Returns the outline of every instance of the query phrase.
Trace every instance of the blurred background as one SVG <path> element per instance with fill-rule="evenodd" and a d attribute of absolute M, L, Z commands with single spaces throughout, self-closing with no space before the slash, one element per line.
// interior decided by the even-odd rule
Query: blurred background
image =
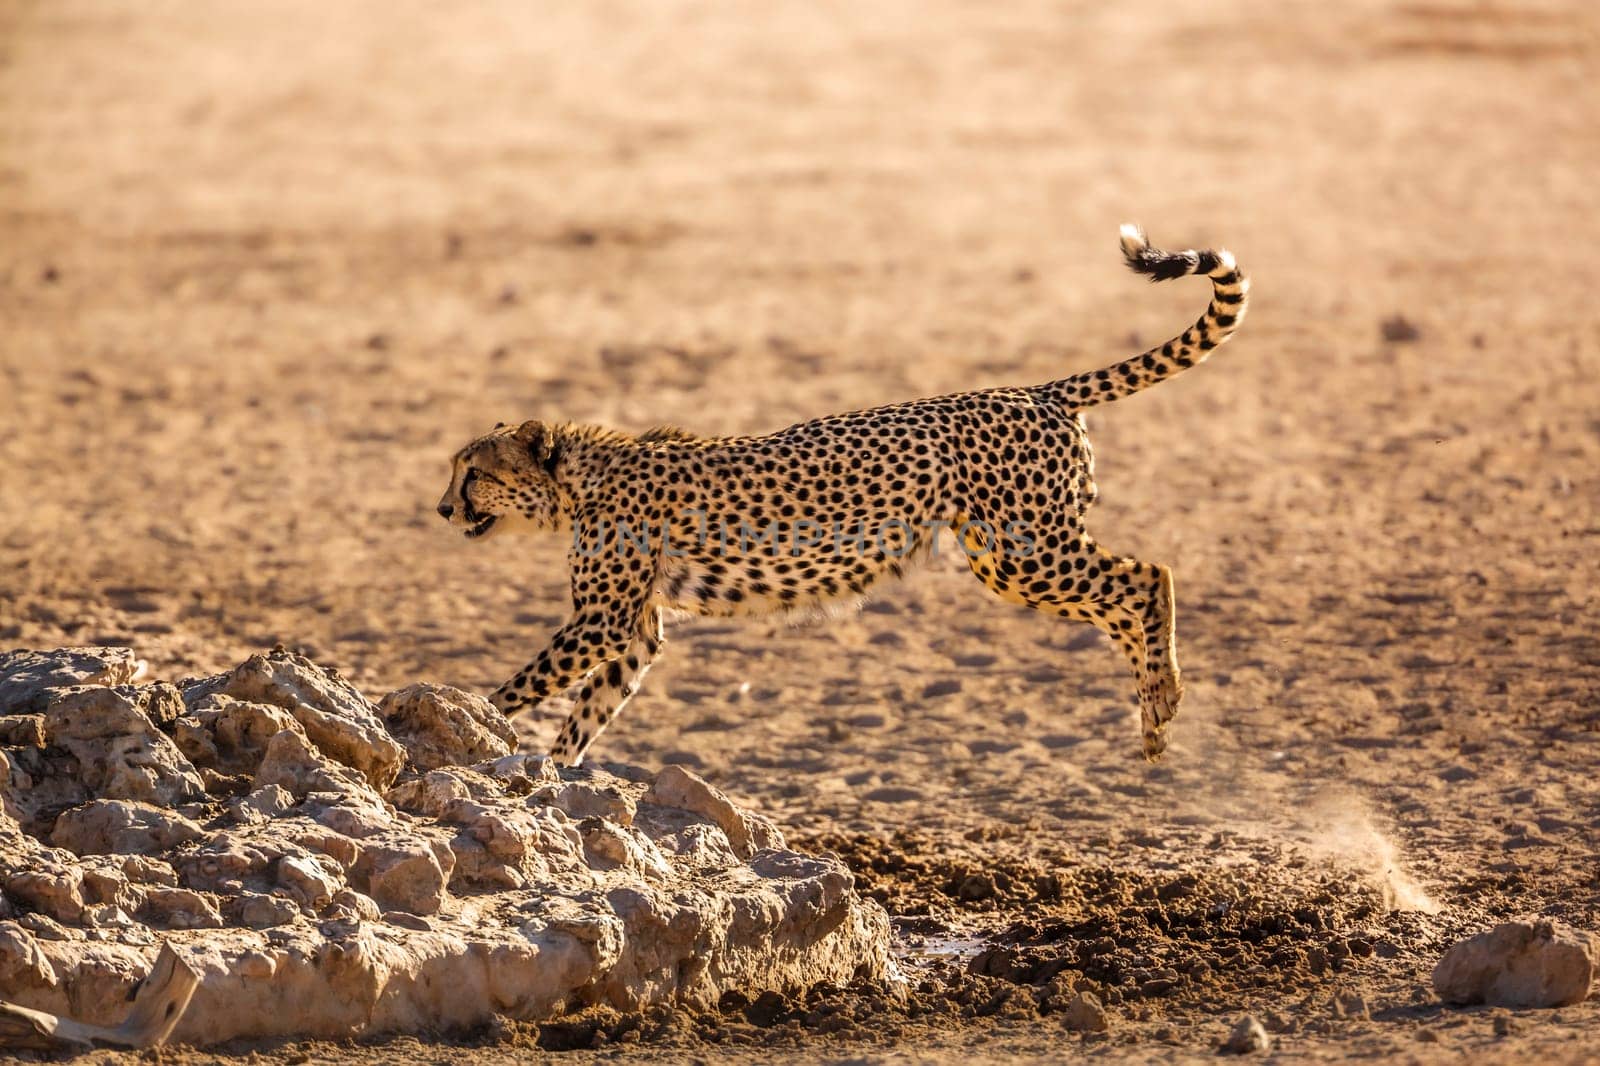
<path fill-rule="evenodd" d="M 455 447 L 498 422 L 536 417 L 749 434 L 842 409 L 988 385 L 1042 381 L 1111 362 L 1182 329 L 1205 305 L 1201 284 L 1141 285 L 1119 265 L 1116 226 L 1137 220 L 1165 247 L 1227 245 L 1256 279 L 1250 322 L 1206 368 L 1091 416 L 1104 500 L 1092 527 L 1108 547 L 1176 565 L 1192 727 L 1176 744 L 1320 756 L 1328 736 L 1365 732 L 1403 749 L 1425 734 L 1453 754 L 1511 728 L 1594 722 L 1599 656 L 1592 630 L 1600 466 L 1595 305 L 1596 18 L 1592 4 L 1416 0 L 1297 3 L 878 2 L 123 3 L 7 2 L 0 13 L 0 632 L 6 644 L 131 643 L 162 677 L 216 669 L 280 640 L 342 669 L 374 694 L 422 678 L 487 691 L 528 658 L 565 613 L 564 544 L 462 541 L 432 514 Z M 926 573 L 829 625 L 688 623 L 632 708 L 602 742 L 600 757 L 681 758 L 775 804 L 878 791 L 884 804 L 952 792 L 974 819 L 1002 812 L 1006 782 L 1031 771 L 1142 774 L 1123 665 L 1096 635 L 993 602 L 949 552 Z M 1375 757 L 1340 776 L 1399 788 Z M 1063 817 L 1082 814 L 1082 792 L 1059 799 Z"/>

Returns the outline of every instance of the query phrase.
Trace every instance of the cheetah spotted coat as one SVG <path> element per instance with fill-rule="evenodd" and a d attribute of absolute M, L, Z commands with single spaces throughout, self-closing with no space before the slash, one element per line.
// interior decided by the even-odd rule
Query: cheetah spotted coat
<path fill-rule="evenodd" d="M 663 646 L 663 617 L 672 612 L 728 616 L 795 611 L 862 597 L 877 581 L 897 577 L 929 550 L 940 528 L 953 530 L 973 573 L 1000 598 L 1096 626 L 1114 641 L 1134 672 L 1145 757 L 1158 758 L 1183 694 L 1175 647 L 1173 577 L 1168 567 L 1107 552 L 1085 529 L 1085 514 L 1097 498 L 1093 458 L 1080 410 L 1131 395 L 1201 362 L 1233 333 L 1244 316 L 1249 282 L 1227 251 L 1161 252 L 1136 227 L 1126 226 L 1121 241 L 1128 266 L 1156 281 L 1203 273 L 1212 281 L 1212 298 L 1204 316 L 1179 336 L 1116 365 L 1041 385 L 966 392 L 820 418 L 759 437 L 705 438 L 669 428 L 638 435 L 592 426 L 538 422 L 501 426 L 458 451 L 439 513 L 471 538 L 518 530 L 570 533 L 572 613 L 540 652 L 492 695 L 495 705 L 512 715 L 578 685 L 576 704 L 550 750 L 556 761 L 574 765 L 635 691 Z"/>

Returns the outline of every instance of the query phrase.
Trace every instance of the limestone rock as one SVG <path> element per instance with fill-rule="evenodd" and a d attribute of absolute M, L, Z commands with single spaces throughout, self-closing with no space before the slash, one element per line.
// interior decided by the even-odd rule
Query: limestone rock
<path fill-rule="evenodd" d="M 444 770 L 435 770 L 400 784 L 389 791 L 386 798 L 398 808 L 414 815 L 431 818 L 439 818 L 456 803 L 474 798 L 474 791 L 463 774 Z M 486 790 L 480 787 L 478 794 L 483 795 Z"/>
<path fill-rule="evenodd" d="M 136 800 L 169 807 L 206 796 L 202 778 L 169 738 L 159 731 L 154 720 L 171 713 L 178 692 L 167 684 L 138 687 L 80 688 L 57 697 L 46 710 L 45 723 L 48 742 L 69 752 L 77 759 L 80 779 L 91 794 L 102 798 Z"/>
<path fill-rule="evenodd" d="M 229 804 L 229 814 L 238 822 L 245 824 L 259 824 L 287 813 L 296 805 L 295 796 L 279 784 L 268 784 L 233 799 Z"/>
<path fill-rule="evenodd" d="M 40 748 L 46 744 L 43 716 L 37 714 L 0 716 L 0 747 Z"/>
<path fill-rule="evenodd" d="M 782 835 L 768 820 L 739 809 L 722 793 L 691 772 L 678 765 L 669 765 L 660 772 L 643 800 L 660 806 L 680 808 L 706 818 L 723 831 L 737 856 L 747 859 L 761 849 L 785 847 Z"/>
<path fill-rule="evenodd" d="M 119 800 L 96 800 L 66 812 L 57 820 L 51 838 L 52 843 L 80 855 L 110 853 L 152 855 L 167 851 L 182 843 L 197 839 L 203 835 L 199 825 L 173 811 L 143 803 Z"/>
<path fill-rule="evenodd" d="M 436 914 L 443 904 L 454 865 L 454 854 L 447 848 L 435 848 L 411 835 L 397 833 L 384 838 L 363 840 L 359 858 L 351 870 L 351 882 L 385 909 L 423 915 Z"/>
<path fill-rule="evenodd" d="M 1247 1015 L 1240 1018 L 1230 1032 L 1229 1036 L 1220 1049 L 1223 1054 L 1266 1054 L 1271 1050 L 1272 1042 L 1270 1036 L 1260 1022 L 1252 1016 Z"/>
<path fill-rule="evenodd" d="M 285 856 L 277 863 L 277 878 L 279 887 L 305 910 L 315 914 L 326 908 L 343 886 L 339 878 L 330 872 L 326 865 L 311 857 Z"/>
<path fill-rule="evenodd" d="M 348 767 L 332 760 L 310 744 L 304 733 L 285 729 L 272 737 L 254 778 L 253 787 L 259 789 L 273 785 L 279 786 L 296 798 L 302 800 L 311 793 L 356 794 L 381 804 L 381 800 L 370 788 L 363 777 Z"/>
<path fill-rule="evenodd" d="M 63 923 L 75 924 L 83 918 L 86 906 L 82 868 L 63 862 L 51 861 L 8 872 L 0 883 L 7 895 L 40 913 Z"/>
<path fill-rule="evenodd" d="M 113 686 L 130 684 L 139 678 L 146 667 L 129 648 L 92 646 L 56 649 L 44 652 L 21 650 L 0 653 L 0 715 L 41 714 L 56 694 L 54 690 L 74 686 Z"/>
<path fill-rule="evenodd" d="M 30 835 L 39 836 L 47 834 L 60 812 L 87 802 L 92 797 L 75 759 L 58 749 L 26 747 L 0 750 L 0 809 L 17 821 Z"/>
<path fill-rule="evenodd" d="M 197 767 L 213 770 L 222 775 L 255 775 L 269 743 L 275 735 L 286 730 L 304 734 L 295 717 L 280 707 L 242 701 L 219 692 L 191 701 L 188 713 L 175 722 L 174 737 L 180 749 Z"/>
<path fill-rule="evenodd" d="M 1087 991 L 1079 991 L 1068 1004 L 1065 1011 L 1065 1022 L 1068 1029 L 1078 1032 L 1106 1032 L 1109 1028 L 1109 1017 L 1099 998 Z"/>
<path fill-rule="evenodd" d="M 392 734 L 405 746 L 412 767 L 424 771 L 455 765 L 467 765 L 513 753 L 518 741 L 504 714 L 484 698 L 446 685 L 415 684 L 389 694 L 379 703 L 379 711 Z"/>
<path fill-rule="evenodd" d="M 224 923 L 219 908 L 210 896 L 187 889 L 175 888 L 157 888 L 145 891 L 140 916 L 145 919 L 170 928 L 181 929 L 220 928 Z"/>
<path fill-rule="evenodd" d="M 1595 987 L 1600 970 L 1600 939 L 1550 920 L 1526 919 L 1505 923 L 1454 944 L 1435 968 L 1432 979 L 1436 993 L 1446 1002 L 1458 1004 L 1486 1004 L 1515 1008 L 1568 1006 L 1584 1001 Z"/>
<path fill-rule="evenodd" d="M 625 826 L 632 824 L 637 806 L 634 800 L 618 787 L 598 784 L 588 781 L 579 780 L 541 788 L 536 793 L 537 799 L 558 808 L 575 820 L 600 818 Z"/>
<path fill-rule="evenodd" d="M 52 688 L 41 718 L 50 746 L 24 744 L 0 749 L 0 981 L 8 1001 L 97 1024 L 115 1024 L 162 941 L 176 941 L 201 980 L 172 1039 L 194 1045 L 239 1038 L 328 1037 L 479 1026 L 497 1016 L 538 1021 L 592 1004 L 626 1011 L 675 1003 L 711 1008 L 732 991 L 748 999 L 892 976 L 887 915 L 859 897 L 842 861 L 787 851 L 776 828 L 688 772 L 564 770 L 542 757 L 511 753 L 476 699 L 425 686 L 384 708 L 426 765 L 436 758 L 475 763 L 412 771 L 373 707 L 341 680 L 298 657 L 277 652 L 185 689 L 181 703 L 170 686 Z M 174 811 L 163 793 L 205 805 Z"/>
<path fill-rule="evenodd" d="M 47 955 L 33 934 L 17 923 L 3 920 L 0 924 L 0 988 L 34 987 L 53 988 L 58 984 L 56 973 Z"/>
<path fill-rule="evenodd" d="M 303 657 L 286 651 L 277 650 L 265 655 L 254 655 L 230 672 L 186 685 L 183 699 L 192 708 L 199 708 L 206 698 L 220 693 L 244 702 L 264 704 L 287 710 L 304 730 L 312 743 L 330 758 L 360 772 L 371 786 L 382 791 L 393 782 L 405 759 L 404 749 L 386 732 L 376 707 L 352 686 Z"/>

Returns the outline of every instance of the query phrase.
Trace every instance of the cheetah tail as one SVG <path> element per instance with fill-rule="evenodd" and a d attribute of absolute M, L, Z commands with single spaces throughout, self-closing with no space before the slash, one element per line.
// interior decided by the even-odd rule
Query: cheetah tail
<path fill-rule="evenodd" d="M 1070 408 L 1083 408 L 1124 398 L 1204 361 L 1212 350 L 1228 340 L 1245 315 L 1249 283 L 1230 252 L 1218 250 L 1167 252 L 1152 247 L 1139 226 L 1128 224 L 1121 227 L 1121 245 L 1128 267 L 1157 281 L 1204 273 L 1212 280 L 1213 295 L 1205 314 L 1185 332 L 1139 355 L 1103 369 L 1080 374 L 1038 387 L 1053 399 Z"/>

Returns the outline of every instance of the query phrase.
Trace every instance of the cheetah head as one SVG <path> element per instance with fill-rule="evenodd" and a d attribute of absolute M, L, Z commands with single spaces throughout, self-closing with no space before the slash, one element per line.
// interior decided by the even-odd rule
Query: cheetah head
<path fill-rule="evenodd" d="M 453 456 L 451 481 L 436 511 L 469 538 L 481 538 L 498 531 L 550 532 L 563 526 L 562 493 L 555 476 L 561 453 L 554 430 L 543 422 L 529 421 L 513 428 L 500 423 L 494 430 L 470 443 Z"/>

